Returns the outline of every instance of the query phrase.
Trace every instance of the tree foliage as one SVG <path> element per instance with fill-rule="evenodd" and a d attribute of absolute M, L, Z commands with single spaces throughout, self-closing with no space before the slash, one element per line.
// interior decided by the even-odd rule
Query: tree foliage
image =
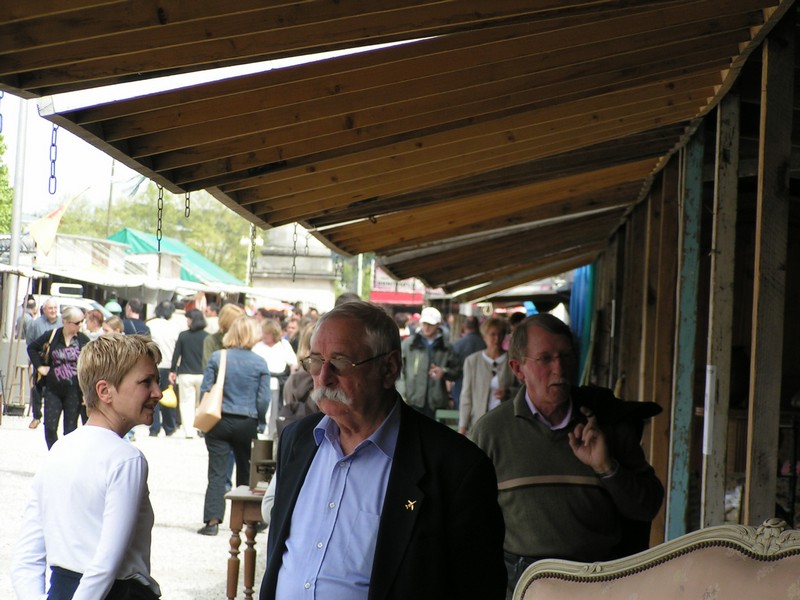
<path fill-rule="evenodd" d="M 13 203 L 13 191 L 10 186 L 8 168 L 3 161 L 3 156 L 6 151 L 5 143 L 1 134 L 0 136 L 0 233 L 7 234 L 11 232 L 12 211 Z"/>
<path fill-rule="evenodd" d="M 350 259 L 340 257 L 341 263 L 341 276 L 334 281 L 335 295 L 338 297 L 341 293 L 348 292 L 357 293 L 358 269 L 358 257 L 356 256 Z M 365 253 L 362 258 L 362 275 L 361 279 L 362 283 L 362 299 L 369 299 L 372 286 L 372 268 L 374 253 Z"/>
<path fill-rule="evenodd" d="M 247 246 L 240 243 L 242 237 L 249 238 L 250 223 L 223 205 L 205 191 L 193 192 L 190 196 L 189 218 L 185 216 L 186 201 L 184 196 L 177 196 L 164 191 L 161 230 L 163 236 L 178 239 L 240 279 L 244 279 L 247 259 Z M 156 234 L 158 226 L 158 188 L 151 182 L 146 188 L 136 188 L 135 196 L 116 196 L 108 206 L 98 206 L 83 198 L 77 198 L 71 203 L 60 224 L 59 233 L 87 236 L 103 239 L 126 227 Z"/>

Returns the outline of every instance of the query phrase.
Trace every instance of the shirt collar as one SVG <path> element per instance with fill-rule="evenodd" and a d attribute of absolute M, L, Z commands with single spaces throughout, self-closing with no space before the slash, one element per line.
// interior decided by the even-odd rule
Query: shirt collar
<path fill-rule="evenodd" d="M 400 420 L 399 400 L 396 400 L 388 415 L 377 429 L 366 439 L 360 443 L 354 452 L 354 454 L 365 445 L 372 443 L 391 460 L 393 457 L 397 442 Z M 315 442 L 318 447 L 325 438 L 336 447 L 340 448 L 338 425 L 326 414 L 319 422 L 313 431 Z"/>
<path fill-rule="evenodd" d="M 560 423 L 554 425 L 540 413 L 533 403 L 526 389 L 525 394 L 525 400 L 535 419 L 546 425 L 546 426 L 552 430 L 559 430 L 568 426 L 572 418 L 573 406 L 571 400 L 567 413 L 564 418 Z"/>

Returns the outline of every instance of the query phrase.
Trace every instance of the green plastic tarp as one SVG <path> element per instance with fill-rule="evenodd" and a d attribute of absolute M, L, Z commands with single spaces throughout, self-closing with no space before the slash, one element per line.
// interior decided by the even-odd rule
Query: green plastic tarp
<path fill-rule="evenodd" d="M 243 286 L 244 282 L 235 277 L 216 264 L 182 242 L 176 239 L 164 236 L 161 240 L 160 251 L 181 256 L 181 279 L 206 284 L 221 283 L 231 285 Z M 155 253 L 159 251 L 158 241 L 155 235 L 129 228 L 125 228 L 106 238 L 112 241 L 128 244 L 130 253 L 134 254 Z"/>

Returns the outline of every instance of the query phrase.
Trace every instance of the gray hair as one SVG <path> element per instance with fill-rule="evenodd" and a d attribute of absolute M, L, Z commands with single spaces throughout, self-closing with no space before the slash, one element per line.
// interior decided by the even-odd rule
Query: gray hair
<path fill-rule="evenodd" d="M 394 320 L 382 307 L 369 302 L 358 300 L 353 300 L 341 304 L 319 318 L 314 329 L 314 336 L 325 321 L 339 318 L 354 319 L 363 325 L 366 335 L 366 342 L 374 354 L 386 353 L 400 349 L 401 341 L 399 329 Z"/>
<path fill-rule="evenodd" d="M 64 307 L 61 312 L 62 320 L 67 321 L 73 321 L 82 320 L 85 316 L 84 312 L 80 308 L 73 306 L 69 305 Z"/>

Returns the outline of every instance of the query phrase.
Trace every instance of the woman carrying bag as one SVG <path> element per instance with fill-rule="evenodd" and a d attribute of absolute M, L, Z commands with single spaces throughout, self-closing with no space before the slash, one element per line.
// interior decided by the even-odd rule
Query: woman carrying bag
<path fill-rule="evenodd" d="M 63 326 L 53 331 L 47 332 L 30 344 L 27 349 L 30 360 L 36 373 L 45 378 L 44 399 L 44 409 L 45 439 L 49 450 L 58 439 L 58 424 L 63 411 L 63 434 L 66 435 L 76 429 L 79 415 L 86 421 L 85 410 L 82 414 L 83 397 L 78 383 L 77 370 L 77 361 L 82 348 L 89 343 L 89 338 L 79 330 L 84 321 L 84 312 L 78 308 L 69 306 L 64 308 L 62 315 Z"/>
<path fill-rule="evenodd" d="M 259 425 L 263 426 L 270 401 L 270 375 L 264 360 L 251 351 L 252 347 L 261 337 L 260 327 L 251 317 L 243 316 L 233 322 L 223 339 L 224 350 L 214 352 L 210 358 L 204 374 L 201 386 L 201 396 L 209 391 L 217 381 L 223 351 L 225 356 L 222 399 L 221 418 L 204 436 L 208 454 L 208 481 L 204 505 L 204 526 L 197 531 L 202 535 L 218 535 L 218 526 L 224 517 L 225 507 L 224 495 L 229 455 L 233 451 L 236 463 L 236 486 L 247 485 L 249 481 L 251 444 L 256 437 Z"/>

